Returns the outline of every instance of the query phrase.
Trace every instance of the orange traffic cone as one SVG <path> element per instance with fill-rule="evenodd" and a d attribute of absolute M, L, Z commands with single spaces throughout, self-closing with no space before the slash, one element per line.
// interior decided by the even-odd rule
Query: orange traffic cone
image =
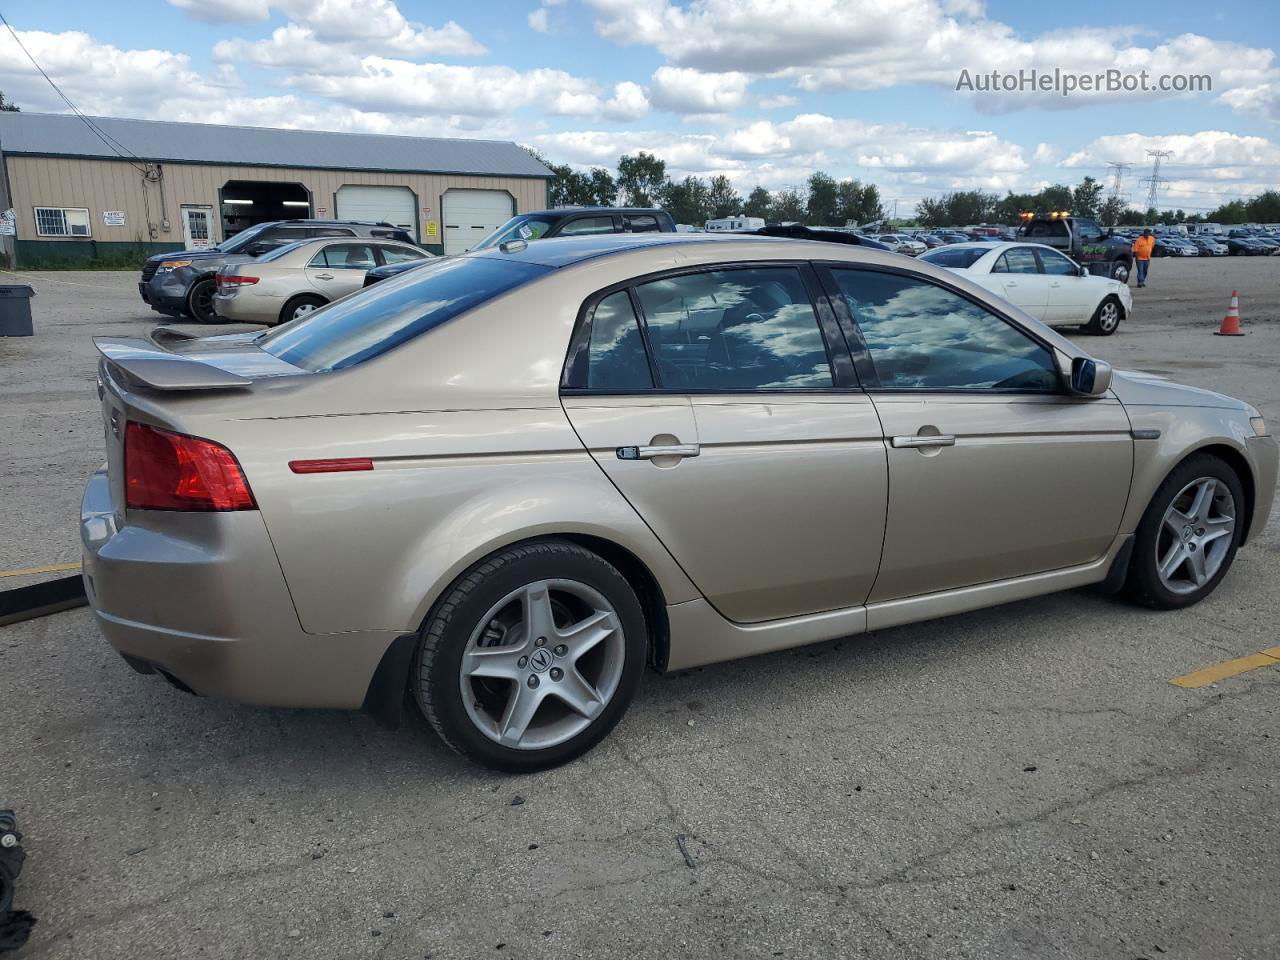
<path fill-rule="evenodd" d="M 1214 334 L 1220 336 L 1241 336 L 1245 335 L 1240 329 L 1240 323 L 1238 293 L 1233 290 L 1229 309 L 1222 322 L 1219 330 Z"/>

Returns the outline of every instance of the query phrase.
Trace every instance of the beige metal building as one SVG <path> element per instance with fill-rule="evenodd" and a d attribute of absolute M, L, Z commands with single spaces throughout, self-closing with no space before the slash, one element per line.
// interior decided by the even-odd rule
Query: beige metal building
<path fill-rule="evenodd" d="M 462 252 L 514 214 L 547 206 L 548 169 L 512 142 L 368 135 L 102 118 L 5 112 L 0 113 L 0 254 L 20 266 L 130 262 L 145 254 L 212 245 L 257 222 L 308 217 L 383 221 L 403 227 L 433 252 Z"/>

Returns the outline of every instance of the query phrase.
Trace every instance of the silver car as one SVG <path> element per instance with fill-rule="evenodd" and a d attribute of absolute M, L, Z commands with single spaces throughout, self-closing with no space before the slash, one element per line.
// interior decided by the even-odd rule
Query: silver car
<path fill-rule="evenodd" d="M 108 460 L 86 488 L 81 521 L 87 593 L 103 632 L 131 665 L 198 694 L 278 706 L 360 708 L 394 724 L 408 691 L 446 742 L 480 762 L 505 770 L 531 770 L 573 759 L 606 736 L 634 697 L 645 664 L 673 671 L 1096 583 L 1157 609 L 1188 607 L 1212 591 L 1268 517 L 1277 481 L 1277 445 L 1257 410 L 1238 400 L 1148 376 L 1117 373 L 1041 323 L 956 272 L 863 247 L 710 235 L 622 235 L 521 242 L 436 261 L 268 332 L 156 343 L 100 337 L 99 383 Z"/>

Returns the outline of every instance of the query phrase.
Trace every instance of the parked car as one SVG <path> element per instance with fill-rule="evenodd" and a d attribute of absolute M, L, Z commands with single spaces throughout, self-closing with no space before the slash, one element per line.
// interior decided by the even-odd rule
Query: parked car
<path fill-rule="evenodd" d="M 300 240 L 251 261 L 228 264 L 217 272 L 217 292 L 212 300 L 219 318 L 228 321 L 273 324 L 294 320 L 362 288 L 367 270 L 382 265 L 407 263 L 414 264 L 432 257 L 430 253 L 410 244 L 388 241 L 337 239 Z"/>
<path fill-rule="evenodd" d="M 1199 249 L 1188 240 L 1176 235 L 1166 234 L 1156 235 L 1155 245 L 1153 249 L 1153 257 L 1168 257 L 1172 256 L 1181 257 L 1199 256 Z"/>
<path fill-rule="evenodd" d="M 1250 237 L 1244 236 L 1230 236 L 1225 239 L 1230 255 L 1243 256 L 1267 255 L 1267 249 Z"/>
<path fill-rule="evenodd" d="M 1189 241 L 1196 246 L 1202 256 L 1228 256 L 1229 250 L 1226 244 L 1206 234 L 1191 237 Z"/>
<path fill-rule="evenodd" d="M 1127 283 L 1133 268 L 1132 240 L 1103 229 L 1095 219 L 1069 216 L 1065 217 L 1038 216 L 1027 220 L 1017 232 L 1016 239 L 1055 247 L 1078 262 L 1088 267 L 1091 273 Z"/>
<path fill-rule="evenodd" d="M 297 240 L 318 237 L 358 237 L 384 239 L 412 243 L 412 237 L 404 230 L 385 222 L 301 219 L 267 222 L 252 226 L 214 247 L 178 251 L 152 256 L 145 262 L 138 285 L 140 296 L 154 310 L 171 317 L 187 316 L 203 323 L 219 322 L 212 302 L 216 291 L 216 274 L 223 265 L 250 260 Z"/>
<path fill-rule="evenodd" d="M 1132 311 L 1132 295 L 1126 283 L 1095 275 L 1054 248 L 1037 244 L 999 242 L 952 245 L 923 255 L 921 261 L 962 272 L 966 279 L 1007 300 L 1036 319 L 1052 325 L 1079 325 L 1097 335 L 1111 335 Z"/>
<path fill-rule="evenodd" d="M 1280 240 L 1267 235 L 1256 235 L 1251 238 L 1255 243 L 1263 246 L 1269 255 L 1273 255 L 1280 251 Z"/>
<path fill-rule="evenodd" d="M 878 241 L 889 247 L 894 252 L 909 256 L 917 256 L 926 252 L 928 248 L 924 243 L 904 234 L 883 234 L 876 237 Z"/>
<path fill-rule="evenodd" d="M 531 241 L 556 237 L 625 233 L 676 232 L 676 225 L 668 212 L 657 208 L 570 207 L 532 212 L 513 217 L 476 245 L 474 249 L 486 249 L 511 240 Z"/>
<path fill-rule="evenodd" d="M 785 225 L 770 225 L 749 232 L 754 235 L 779 238 L 785 238 L 855 245 L 886 251 L 892 250 L 889 246 L 876 240 L 859 234 L 836 230 L 810 227 L 800 224 L 787 224 Z"/>
<path fill-rule="evenodd" d="M 913 239 L 925 244 L 927 248 L 931 250 L 944 245 L 947 242 L 935 234 L 929 233 L 916 233 L 911 235 Z"/>
<path fill-rule="evenodd" d="M 201 695 L 291 707 L 361 708 L 394 724 L 409 693 L 448 745 L 494 768 L 524 772 L 571 760 L 600 741 L 627 710 L 646 663 L 674 671 L 1098 583 L 1156 609 L 1188 607 L 1214 592 L 1241 546 L 1263 529 L 1276 492 L 1278 448 L 1258 410 L 1239 400 L 1142 374 L 1122 374 L 959 273 L 848 244 L 668 234 L 560 239 L 439 258 L 411 273 L 266 333 L 183 340 L 96 339 L 108 464 L 88 481 L 81 512 L 84 583 L 101 630 L 132 666 Z"/>

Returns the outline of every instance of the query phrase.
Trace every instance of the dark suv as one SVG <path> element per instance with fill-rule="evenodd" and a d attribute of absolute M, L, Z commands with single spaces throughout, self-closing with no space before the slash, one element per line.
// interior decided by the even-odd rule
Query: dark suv
<path fill-rule="evenodd" d="M 557 237 L 628 232 L 676 232 L 675 223 L 668 212 L 655 208 L 572 207 L 531 212 L 514 216 L 471 249 L 484 249 L 512 240 L 530 241 Z M 424 265 L 425 261 L 407 261 L 402 263 L 373 268 L 366 273 L 364 283 L 366 287 L 388 278 Z"/>
<path fill-rule="evenodd" d="M 145 262 L 138 285 L 141 298 L 156 311 L 174 317 L 186 315 L 204 323 L 220 322 L 212 305 L 218 269 L 227 264 L 251 260 L 283 245 L 316 237 L 361 237 L 391 239 L 414 244 L 408 232 L 389 223 L 381 222 L 299 219 L 255 224 L 214 247 L 178 251 L 153 256 Z"/>

